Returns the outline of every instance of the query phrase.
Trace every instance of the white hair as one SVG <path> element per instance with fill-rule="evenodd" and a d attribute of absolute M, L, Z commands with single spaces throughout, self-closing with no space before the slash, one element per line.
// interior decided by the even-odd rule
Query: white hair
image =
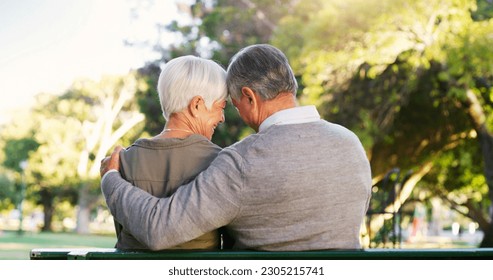
<path fill-rule="evenodd" d="M 200 96 L 204 99 L 206 106 L 209 110 L 215 101 L 222 100 L 227 98 L 226 76 L 226 71 L 218 64 L 211 60 L 201 58 L 189 55 L 172 59 L 164 65 L 160 74 L 157 88 L 164 117 L 167 121 L 172 113 L 179 112 L 185 109 L 189 104 L 193 97 Z"/>

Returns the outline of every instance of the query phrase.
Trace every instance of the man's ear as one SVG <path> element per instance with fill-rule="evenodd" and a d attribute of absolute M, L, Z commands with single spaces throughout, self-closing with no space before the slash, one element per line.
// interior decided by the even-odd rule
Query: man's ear
<path fill-rule="evenodd" d="M 202 108 L 205 105 L 204 100 L 201 96 L 194 96 L 190 102 L 188 106 L 188 110 L 190 114 L 194 117 L 197 117 L 199 113 L 199 112 Z"/>
<path fill-rule="evenodd" d="M 249 104 L 256 106 L 257 105 L 259 96 L 250 88 L 248 87 L 242 87 L 241 92 L 242 90 L 242 96 L 248 99 Z"/>

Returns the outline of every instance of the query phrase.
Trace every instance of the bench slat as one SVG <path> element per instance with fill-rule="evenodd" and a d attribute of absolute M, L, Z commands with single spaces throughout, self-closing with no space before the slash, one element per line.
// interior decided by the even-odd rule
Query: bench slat
<path fill-rule="evenodd" d="M 151 252 L 153 251 L 123 251 L 111 248 L 44 248 L 31 250 L 31 260 L 65 259 L 74 260 L 189 260 L 294 260 L 298 259 L 302 260 L 306 259 L 311 260 L 366 260 L 370 259 L 385 260 L 391 260 L 396 259 L 405 260 L 428 259 L 493 259 L 493 248 L 440 249 L 376 249 L 354 250 L 340 250 L 288 252 L 241 251 L 182 251 L 170 250 Z"/>

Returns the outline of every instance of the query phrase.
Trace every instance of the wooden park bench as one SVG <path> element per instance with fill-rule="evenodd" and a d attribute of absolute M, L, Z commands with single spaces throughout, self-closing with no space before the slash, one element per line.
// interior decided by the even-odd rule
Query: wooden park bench
<path fill-rule="evenodd" d="M 345 250 L 307 251 L 273 252 L 259 251 L 183 251 L 170 250 L 158 251 L 124 251 L 112 248 L 44 248 L 40 249 L 31 249 L 30 256 L 30 260 L 421 260 L 425 259 L 446 260 L 493 259 L 493 248 L 440 249 L 379 249 Z"/>

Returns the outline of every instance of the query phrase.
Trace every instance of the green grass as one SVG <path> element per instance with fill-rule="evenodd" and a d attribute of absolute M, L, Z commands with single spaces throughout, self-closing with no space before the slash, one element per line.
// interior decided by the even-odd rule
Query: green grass
<path fill-rule="evenodd" d="M 115 236 L 93 235 L 80 235 L 73 233 L 36 233 L 26 232 L 20 235 L 13 231 L 3 231 L 0 235 L 0 260 L 29 260 L 31 249 L 38 248 L 82 248 L 86 247 L 99 248 L 113 248 L 117 240 Z"/>

